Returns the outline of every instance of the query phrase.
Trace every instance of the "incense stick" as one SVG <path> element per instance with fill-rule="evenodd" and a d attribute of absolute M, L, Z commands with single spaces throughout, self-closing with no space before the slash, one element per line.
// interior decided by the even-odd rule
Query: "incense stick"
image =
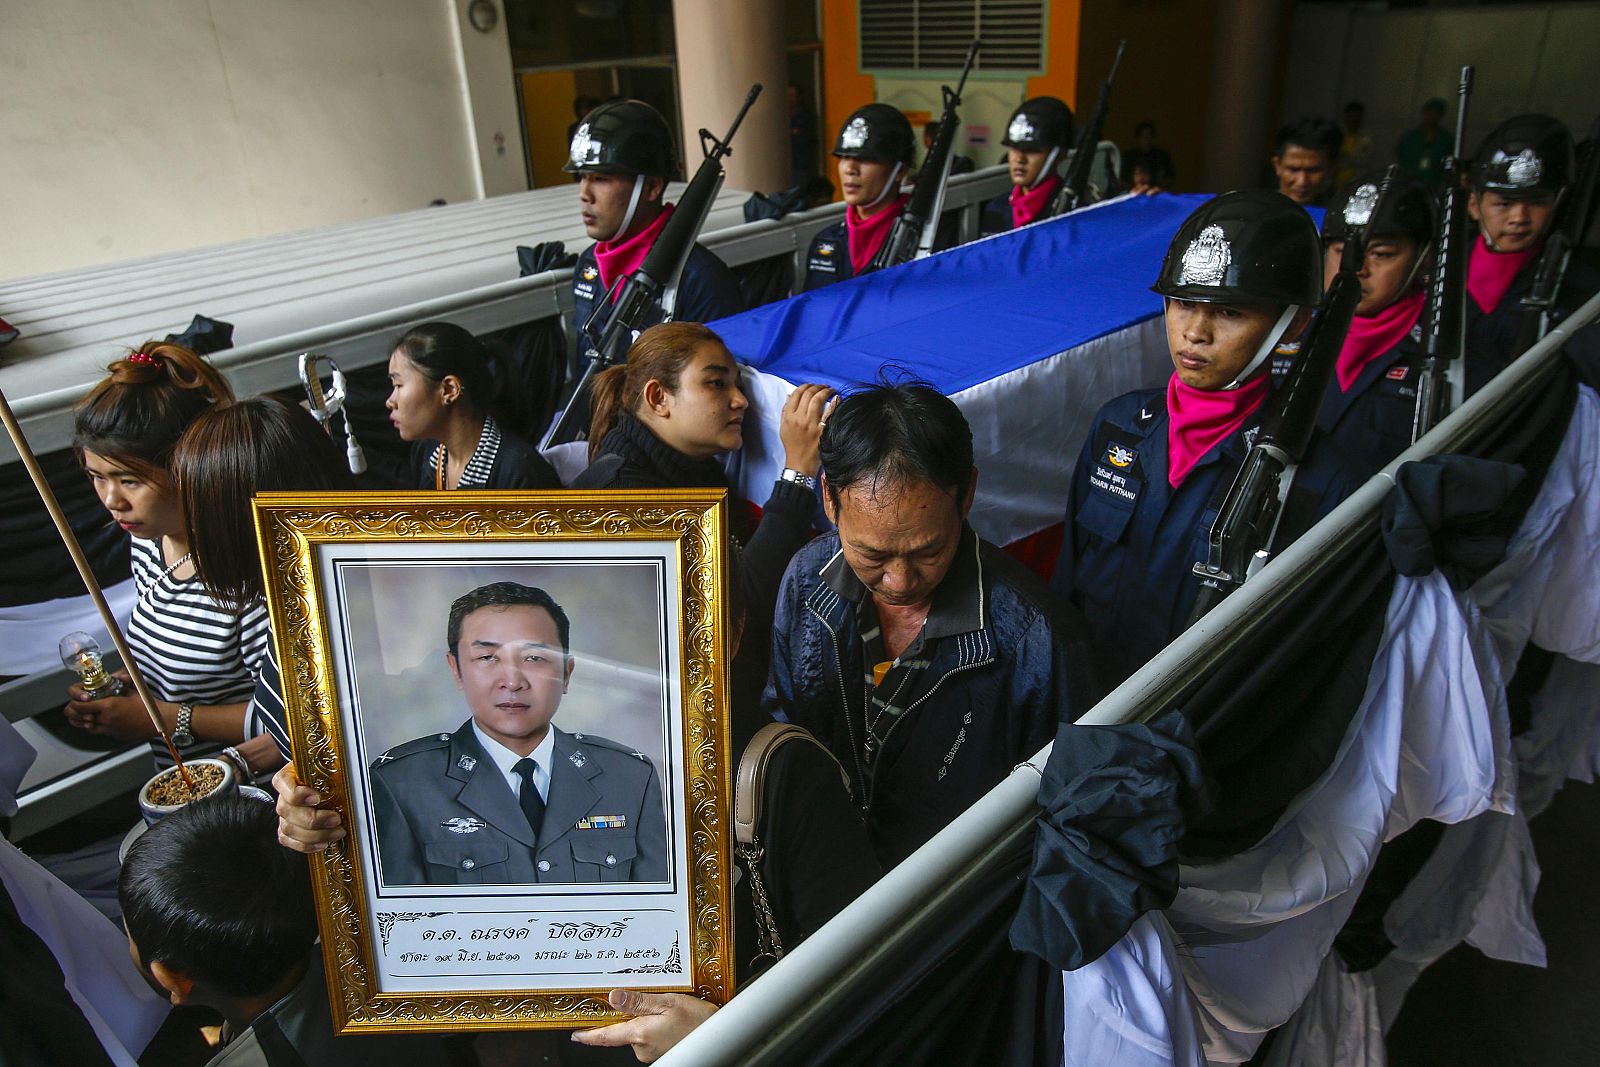
<path fill-rule="evenodd" d="M 0 418 L 42 501 L 120 655 L 140 700 L 185 782 L 193 793 L 196 787 L 157 709 L 155 700 L 142 677 L 120 626 L 110 608 L 76 537 L 29 445 L 4 393 L 0 389 Z"/>

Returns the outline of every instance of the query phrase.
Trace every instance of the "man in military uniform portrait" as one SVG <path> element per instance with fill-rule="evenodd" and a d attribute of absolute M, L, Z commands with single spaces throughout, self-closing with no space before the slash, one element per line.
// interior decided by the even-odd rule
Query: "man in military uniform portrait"
<path fill-rule="evenodd" d="M 417 738 L 390 749 L 372 763 L 370 778 L 381 882 L 389 886 L 548 883 L 658 882 L 667 880 L 667 847 L 662 790 L 656 768 L 644 754 L 606 738 L 565 732 L 552 723 L 575 669 L 568 616 L 546 591 L 514 582 L 497 582 L 473 590 L 455 600 L 449 613 L 446 660 L 472 714 L 456 731 Z"/>

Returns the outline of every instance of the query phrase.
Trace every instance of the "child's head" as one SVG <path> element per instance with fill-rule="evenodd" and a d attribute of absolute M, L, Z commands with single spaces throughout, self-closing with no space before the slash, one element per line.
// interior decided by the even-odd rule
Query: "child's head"
<path fill-rule="evenodd" d="M 210 1004 L 260 996 L 278 987 L 304 963 L 318 936 L 307 860 L 277 843 L 277 818 L 272 804 L 231 792 L 188 804 L 151 827 L 131 846 L 119 877 L 119 898 L 134 961 L 164 988 L 174 1003 L 196 1002 Z"/>

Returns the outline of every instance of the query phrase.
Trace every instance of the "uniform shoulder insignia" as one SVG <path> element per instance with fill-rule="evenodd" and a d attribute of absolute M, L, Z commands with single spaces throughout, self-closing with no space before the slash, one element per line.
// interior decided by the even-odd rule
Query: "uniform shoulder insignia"
<path fill-rule="evenodd" d="M 1141 429 L 1147 426 L 1156 418 L 1157 410 L 1152 404 L 1147 406 L 1142 407 L 1135 418 L 1135 427 Z"/>
<path fill-rule="evenodd" d="M 375 766 L 419 753 L 449 747 L 451 740 L 451 734 L 436 734 L 412 739 L 388 750 L 376 759 Z"/>
<path fill-rule="evenodd" d="M 632 746 L 623 744 L 610 739 L 591 734 L 581 735 L 572 735 L 575 740 L 581 739 L 584 745 L 591 749 L 603 749 L 631 755 L 635 753 Z M 574 752 L 574 756 L 579 754 Z"/>

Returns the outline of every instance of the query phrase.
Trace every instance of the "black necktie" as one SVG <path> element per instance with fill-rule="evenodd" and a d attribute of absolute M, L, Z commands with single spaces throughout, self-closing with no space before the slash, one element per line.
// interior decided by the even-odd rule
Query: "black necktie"
<path fill-rule="evenodd" d="M 511 769 L 520 779 L 519 804 L 534 834 L 536 841 L 541 829 L 545 808 L 545 802 L 541 797 L 533 778 L 536 763 L 530 757 L 523 757 Z"/>

